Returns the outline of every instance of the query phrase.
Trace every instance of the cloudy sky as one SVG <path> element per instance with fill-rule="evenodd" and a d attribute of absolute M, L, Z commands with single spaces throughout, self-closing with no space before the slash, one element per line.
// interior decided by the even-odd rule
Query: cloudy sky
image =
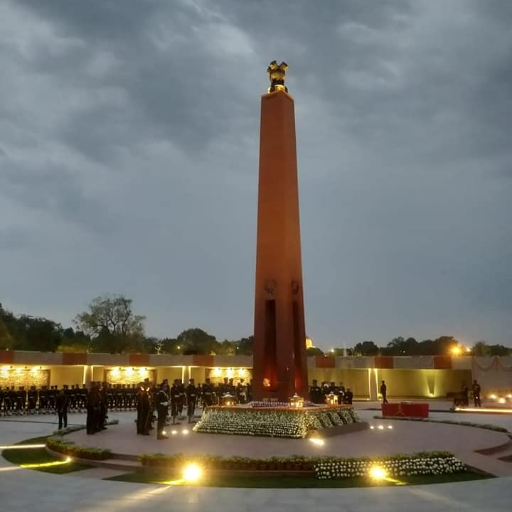
<path fill-rule="evenodd" d="M 265 68 L 272 59 L 288 61 L 288 90 L 295 97 L 307 330 L 318 346 L 328 348 L 370 339 L 381 345 L 398 335 L 428 338 L 450 333 L 468 344 L 480 339 L 512 346 L 512 200 L 512 2 L 472 0 L 322 0 L 241 1 L 231 0 L 0 0 L 0 301 L 14 312 L 45 316 L 66 324 L 97 295 L 120 292 L 134 299 L 136 312 L 147 315 L 147 333 L 174 336 L 188 327 L 199 326 L 221 338 L 235 339 L 252 333 L 255 253 L 260 95 L 269 87 Z"/>

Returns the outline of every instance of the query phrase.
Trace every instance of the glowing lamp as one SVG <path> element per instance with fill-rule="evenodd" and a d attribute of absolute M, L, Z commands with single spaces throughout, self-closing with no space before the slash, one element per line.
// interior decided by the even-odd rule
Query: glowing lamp
<path fill-rule="evenodd" d="M 332 392 L 330 392 L 325 398 L 326 404 L 329 406 L 334 406 L 338 405 L 338 395 L 337 395 Z"/>
<path fill-rule="evenodd" d="M 497 400 L 497 396 L 496 394 L 492 394 L 488 396 L 490 397 L 489 398 L 492 400 Z"/>
<path fill-rule="evenodd" d="M 199 480 L 201 478 L 202 474 L 202 470 L 198 465 L 194 464 L 190 464 L 184 468 L 183 475 L 183 479 L 187 482 L 195 482 Z"/>
<path fill-rule="evenodd" d="M 461 353 L 461 348 L 459 346 L 456 346 L 452 347 L 451 351 L 453 355 L 460 355 Z"/>
<path fill-rule="evenodd" d="M 224 394 L 223 394 L 221 398 L 221 405 L 225 407 L 230 407 L 234 405 L 234 397 L 228 392 Z"/>
<path fill-rule="evenodd" d="M 290 406 L 294 408 L 302 408 L 304 405 L 304 399 L 301 397 L 296 393 L 289 399 Z"/>
<path fill-rule="evenodd" d="M 384 468 L 377 466 L 375 466 L 370 469 L 369 474 L 372 479 L 379 480 L 385 479 L 387 475 L 387 473 Z"/>

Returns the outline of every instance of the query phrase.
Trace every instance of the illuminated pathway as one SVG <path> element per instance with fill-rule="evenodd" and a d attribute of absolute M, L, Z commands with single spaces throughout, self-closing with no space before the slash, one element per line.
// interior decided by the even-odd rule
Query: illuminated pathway
<path fill-rule="evenodd" d="M 12 512 L 35 510 L 39 512 L 80 512 L 105 511 L 111 512 L 149 510 L 153 512 L 170 511 L 233 512 L 257 511 L 274 512 L 318 512 L 362 511 L 366 512 L 409 511 L 419 512 L 446 511 L 468 511 L 509 512 L 512 501 L 512 477 L 451 484 L 392 488 L 312 489 L 229 489 L 173 487 L 105 481 L 86 477 L 90 470 L 67 475 L 53 475 L 24 469 L 13 471 L 0 471 L 0 498 L 1 510 Z M 44 422 L 54 418 L 42 416 L 34 422 L 0 421 L 0 445 L 8 445 L 29 438 L 51 433 L 56 426 Z M 494 418 L 482 415 L 477 421 L 484 423 L 494 423 Z M 70 421 L 83 422 L 84 416 L 72 415 Z M 0 457 L 0 469 L 11 465 Z M 369 417 L 369 412 L 361 415 Z"/>

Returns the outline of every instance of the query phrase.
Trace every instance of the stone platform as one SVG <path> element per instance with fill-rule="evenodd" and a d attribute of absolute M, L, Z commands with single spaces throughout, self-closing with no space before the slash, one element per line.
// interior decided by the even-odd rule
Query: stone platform
<path fill-rule="evenodd" d="M 151 436 L 136 435 L 135 414 L 124 413 L 119 425 L 111 426 L 105 431 L 92 435 L 87 435 L 84 429 L 65 437 L 77 445 L 110 449 L 116 458 L 116 454 L 135 459 L 138 455 L 152 453 L 197 455 L 236 456 L 260 458 L 287 457 L 294 455 L 313 456 L 374 457 L 416 453 L 422 451 L 445 450 L 464 460 L 468 454 L 506 444 L 509 440 L 507 434 L 476 428 L 436 423 L 405 422 L 389 420 L 368 420 L 370 429 L 333 437 L 326 437 L 323 445 L 314 444 L 309 439 L 288 439 L 233 435 L 195 433 L 192 429 L 193 425 L 183 424 L 165 428 L 170 439 L 158 441 L 154 429 Z"/>

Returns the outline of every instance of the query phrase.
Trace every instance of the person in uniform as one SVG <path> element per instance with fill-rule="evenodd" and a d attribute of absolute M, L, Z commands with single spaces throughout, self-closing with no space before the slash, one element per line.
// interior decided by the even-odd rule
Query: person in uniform
<path fill-rule="evenodd" d="M 148 417 L 150 412 L 150 408 L 149 397 L 146 389 L 145 382 L 140 382 L 136 397 L 137 421 L 136 419 L 137 429 L 137 434 L 142 435 L 149 435 L 149 424 Z"/>
<path fill-rule="evenodd" d="M 179 411 L 181 399 L 181 391 L 178 379 L 175 379 L 170 389 L 171 410 L 172 424 L 180 424 L 177 420 L 179 415 Z"/>
<path fill-rule="evenodd" d="M 237 383 L 236 394 L 237 402 L 240 404 L 245 404 L 247 401 L 247 393 L 246 389 L 247 389 L 243 379 L 242 379 Z"/>
<path fill-rule="evenodd" d="M 380 392 L 382 397 L 382 403 L 388 403 L 387 396 L 387 386 L 385 382 L 385 380 L 382 380 L 380 388 Z"/>
<path fill-rule="evenodd" d="M 213 389 L 211 383 L 210 378 L 206 378 L 204 383 L 202 387 L 202 393 L 203 407 L 213 406 Z"/>
<path fill-rule="evenodd" d="M 87 411 L 86 426 L 87 434 L 92 435 L 96 433 L 97 429 L 99 409 L 100 407 L 100 396 L 98 386 L 96 382 L 92 382 L 90 390 L 88 396 Z"/>
<path fill-rule="evenodd" d="M 0 387 L 0 415 L 1 417 L 2 413 L 6 414 L 3 411 L 4 396 L 4 392 L 1 385 Z"/>
<path fill-rule="evenodd" d="M 469 389 L 465 382 L 462 382 L 461 390 L 463 402 L 464 407 L 469 405 Z"/>
<path fill-rule="evenodd" d="M 165 391 L 163 383 L 157 392 L 155 400 L 158 418 L 157 421 L 157 440 L 169 439 L 164 433 L 165 422 L 167 415 L 169 403 L 169 397 Z"/>
<path fill-rule="evenodd" d="M 37 402 L 38 394 L 37 390 L 35 386 L 31 386 L 28 392 L 28 413 L 31 414 L 35 414 L 36 406 Z"/>
<path fill-rule="evenodd" d="M 58 429 L 60 430 L 67 427 L 67 423 L 68 401 L 68 397 L 63 388 L 56 397 L 56 406 L 58 417 Z"/>
<path fill-rule="evenodd" d="M 474 407 L 481 407 L 481 396 L 480 398 L 481 392 L 481 387 L 475 378 L 472 385 L 472 390 L 474 403 Z"/>
<path fill-rule="evenodd" d="M 189 383 L 186 389 L 187 411 L 188 423 L 193 423 L 193 419 L 195 411 L 197 395 L 197 390 L 194 383 L 194 379 L 189 379 Z"/>
<path fill-rule="evenodd" d="M 311 386 L 309 391 L 311 403 L 312 402 L 315 404 L 321 404 L 323 403 L 323 399 L 322 390 L 318 384 L 318 380 L 314 379 Z"/>
<path fill-rule="evenodd" d="M 345 392 L 344 399 L 344 403 L 347 404 L 351 405 L 353 401 L 353 394 L 350 388 L 347 388 Z"/>

